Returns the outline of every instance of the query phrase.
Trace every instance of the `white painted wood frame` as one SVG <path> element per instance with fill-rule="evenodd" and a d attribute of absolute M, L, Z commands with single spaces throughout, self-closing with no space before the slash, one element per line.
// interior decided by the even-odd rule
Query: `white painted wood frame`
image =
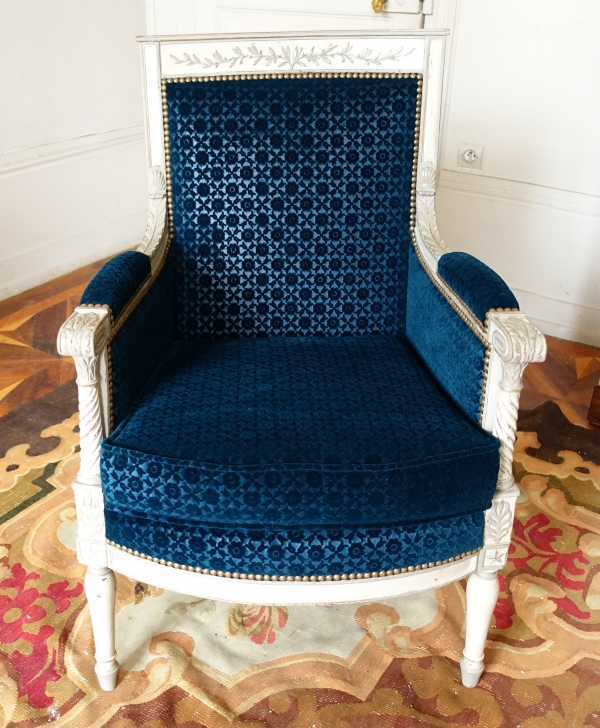
<path fill-rule="evenodd" d="M 415 244 L 422 264 L 435 286 L 487 350 L 481 410 L 481 425 L 501 440 L 501 462 L 496 493 L 486 518 L 483 549 L 474 554 L 462 554 L 448 563 L 430 563 L 397 573 L 361 574 L 358 578 L 320 577 L 312 582 L 291 577 L 275 580 L 261 576 L 204 574 L 106 544 L 99 463 L 101 441 L 109 432 L 106 346 L 116 325 L 103 307 L 79 307 L 59 331 L 59 352 L 75 357 L 80 404 L 81 468 L 73 483 L 78 519 L 77 558 L 91 570 L 86 586 L 96 640 L 103 643 L 98 647 L 96 670 L 103 690 L 115 688 L 117 666 L 114 647 L 114 584 L 110 576 L 111 569 L 140 581 L 194 596 L 236 602 L 276 604 L 365 601 L 429 590 L 468 576 L 466 645 L 461 667 L 464 685 L 475 686 L 483 669 L 483 649 L 498 591 L 497 572 L 506 563 L 518 490 L 511 475 L 518 406 L 524 368 L 530 362 L 545 359 L 545 339 L 520 311 L 492 311 L 482 323 L 438 275 L 437 262 L 446 249 L 437 227 L 435 213 L 435 191 L 438 161 L 445 39 L 446 31 L 408 31 L 389 33 L 352 33 L 151 37 L 140 39 L 144 80 L 148 162 L 150 170 L 150 215 L 140 250 L 150 257 L 153 271 L 160 265 L 168 237 L 169 206 L 162 104 L 162 81 L 168 79 L 248 77 L 278 74 L 417 74 L 423 80 L 415 211 L 413 216 Z"/>

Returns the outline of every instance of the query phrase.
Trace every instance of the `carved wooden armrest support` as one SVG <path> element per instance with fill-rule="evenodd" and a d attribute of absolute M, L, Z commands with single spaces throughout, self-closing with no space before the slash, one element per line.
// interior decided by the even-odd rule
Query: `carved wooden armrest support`
<path fill-rule="evenodd" d="M 523 386 L 522 379 L 525 368 L 530 362 L 543 362 L 546 357 L 546 341 L 540 331 L 521 313 L 511 313 L 491 312 L 488 317 L 488 338 L 492 348 L 491 355 L 495 360 L 497 388 L 495 414 L 492 432 L 501 441 L 500 460 L 500 471 L 498 481 L 498 490 L 509 489 L 514 485 L 512 466 L 518 414 L 519 398 Z M 498 377 L 498 368 L 502 369 Z"/>
<path fill-rule="evenodd" d="M 93 308 L 79 307 L 60 328 L 57 342 L 59 354 L 73 356 L 77 373 L 80 419 L 81 465 L 77 480 L 93 484 L 99 484 L 99 468 L 100 446 L 104 435 L 107 431 L 108 411 L 108 400 L 106 382 L 106 348 L 110 330 L 110 318 L 108 309 L 101 307 Z"/>
<path fill-rule="evenodd" d="M 149 171 L 149 214 L 146 229 L 142 241 L 137 250 L 149 256 L 151 260 L 152 271 L 153 273 L 161 261 L 168 239 L 167 210 L 167 198 L 166 179 L 163 171 L 159 166 L 154 166 Z"/>
<path fill-rule="evenodd" d="M 76 365 L 80 419 L 80 469 L 73 483 L 76 505 L 78 524 L 77 548 L 79 561 L 92 566 L 106 566 L 106 554 L 104 524 L 103 499 L 100 478 L 100 452 L 102 440 L 108 430 L 107 345 L 110 334 L 110 315 L 107 307 L 78 307 L 61 328 L 58 337 L 58 350 L 60 354 L 72 356 Z"/>
<path fill-rule="evenodd" d="M 484 546 L 478 558 L 478 572 L 484 574 L 498 571 L 507 561 L 516 501 L 520 491 L 515 484 L 512 469 L 520 393 L 523 387 L 522 379 L 525 368 L 530 362 L 543 362 L 546 356 L 546 342 L 544 336 L 523 314 L 514 312 L 510 313 L 493 312 L 488 315 L 488 337 L 491 345 L 488 390 L 486 398 L 487 420 L 484 424 L 500 441 L 500 465 L 496 491 L 490 508 L 486 513 L 486 522 L 484 536 Z"/>
<path fill-rule="evenodd" d="M 446 244 L 442 238 L 437 226 L 435 209 L 436 171 L 430 163 L 419 166 L 417 177 L 416 198 L 416 222 L 415 231 L 422 251 L 426 257 L 426 261 L 431 269 L 435 272 L 437 271 L 437 262 L 444 253 L 448 252 Z"/>

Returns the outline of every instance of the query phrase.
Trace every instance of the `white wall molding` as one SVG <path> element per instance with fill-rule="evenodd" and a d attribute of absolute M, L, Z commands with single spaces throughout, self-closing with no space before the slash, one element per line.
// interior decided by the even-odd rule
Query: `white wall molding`
<path fill-rule="evenodd" d="M 463 250 L 477 256 L 499 273 L 514 291 L 522 309 L 545 334 L 600 347 L 600 291 L 596 285 L 598 268 L 600 264 L 600 197 L 514 181 L 442 170 L 438 186 L 437 207 L 439 228 L 450 250 Z"/>
<path fill-rule="evenodd" d="M 28 168 L 52 163 L 75 156 L 79 156 L 105 150 L 115 146 L 142 143 L 144 139 L 144 127 L 141 123 L 127 127 L 102 131 L 50 142 L 20 149 L 10 150 L 0 154 L 0 175 L 17 172 Z"/>
<path fill-rule="evenodd" d="M 19 253 L 8 259 L 0 260 L 0 300 L 7 298 L 63 275 L 103 258 L 118 254 L 124 250 L 135 247 L 139 244 L 145 225 L 147 213 L 145 209 L 83 231 L 67 238 L 51 241 L 38 248 Z"/>
<path fill-rule="evenodd" d="M 495 201 L 500 201 L 524 205 L 547 207 L 583 215 L 600 216 L 600 196 L 549 187 L 508 179 L 500 179 L 484 175 L 457 172 L 452 170 L 442 169 L 438 183 L 438 189 L 459 194 Z"/>
<path fill-rule="evenodd" d="M 45 154 L 41 155 L 37 147 L 16 152 L 0 174 L 0 299 L 6 298 L 98 260 L 139 244 L 144 231 L 147 214 L 147 194 L 144 135 L 137 125 L 128 129 L 93 135 L 44 146 Z"/>
<path fill-rule="evenodd" d="M 529 318 L 544 334 L 571 341 L 576 341 L 600 348 L 600 308 L 588 306 L 570 301 L 555 299 L 530 291 L 512 288 L 522 309 L 527 312 Z"/>
<path fill-rule="evenodd" d="M 283 2 L 276 0 L 146 0 L 147 34 L 209 33 L 288 31 L 303 31 L 389 29 L 419 29 L 422 23 L 421 4 L 413 1 L 400 3 L 395 0 L 389 0 L 381 13 L 374 13 L 369 0 L 329 0 L 325 3 L 320 0 L 303 0 L 299 2 Z M 441 3 L 447 0 L 435 0 Z"/>

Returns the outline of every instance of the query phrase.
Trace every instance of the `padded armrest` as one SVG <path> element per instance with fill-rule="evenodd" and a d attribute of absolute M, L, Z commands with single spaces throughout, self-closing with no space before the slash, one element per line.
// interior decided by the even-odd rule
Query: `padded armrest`
<path fill-rule="evenodd" d="M 111 369 L 111 431 L 122 421 L 148 379 L 173 344 L 176 329 L 174 288 L 172 264 L 172 253 L 167 252 L 163 263 L 151 278 L 150 258 L 142 253 L 130 251 L 119 255 L 110 261 L 97 273 L 84 292 L 80 303 L 110 306 L 114 321 L 109 342 L 109 353 Z M 126 308 L 138 292 L 134 307 Z"/>
<path fill-rule="evenodd" d="M 485 323 L 487 313 L 491 310 L 518 310 L 519 304 L 512 292 L 500 276 L 487 266 L 476 258 L 464 252 L 451 252 L 441 256 L 438 262 L 438 274 L 468 307 L 479 321 Z"/>
<path fill-rule="evenodd" d="M 480 422 L 488 346 L 483 325 L 477 326 L 473 323 L 467 323 L 467 316 L 462 317 L 441 290 L 442 286 L 429 274 L 411 245 L 409 253 L 409 268 L 407 301 L 406 335 L 442 388 L 473 422 Z M 516 301 L 501 279 L 482 263 L 464 253 L 451 253 L 440 257 L 440 264 L 446 258 L 445 265 L 440 265 L 440 278 L 449 285 L 460 299 L 464 294 L 467 304 L 474 314 L 483 312 L 483 320 L 489 308 L 512 307 Z M 460 267 L 462 261 L 466 262 L 465 269 Z"/>
<path fill-rule="evenodd" d="M 120 314 L 144 281 L 151 274 L 151 267 L 150 258 L 143 253 L 135 251 L 128 251 L 118 255 L 103 266 L 84 290 L 81 300 L 81 305 L 108 305 L 115 320 Z"/>

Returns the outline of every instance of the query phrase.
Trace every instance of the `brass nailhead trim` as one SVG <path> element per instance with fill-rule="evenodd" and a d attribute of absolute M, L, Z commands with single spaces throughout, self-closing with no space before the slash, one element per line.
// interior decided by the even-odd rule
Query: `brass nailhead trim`
<path fill-rule="evenodd" d="M 173 208 L 170 160 L 168 117 L 166 90 L 167 83 L 280 78 L 417 78 L 418 82 L 415 123 L 414 159 L 412 169 L 410 226 L 416 253 L 421 264 L 434 284 L 454 309 L 470 328 L 473 328 L 463 314 L 447 296 L 430 274 L 419 253 L 414 235 L 416 200 L 416 183 L 418 160 L 422 98 L 422 74 L 410 73 L 358 73 L 354 72 L 314 73 L 295 73 L 251 74 L 176 78 L 163 79 L 161 93 L 162 98 L 165 147 L 167 206 L 170 214 Z M 481 547 L 441 561 L 427 563 L 391 570 L 385 570 L 363 573 L 299 576 L 276 576 L 212 570 L 173 563 L 137 552 L 107 539 L 107 543 L 120 550 L 154 562 L 174 568 L 225 578 L 262 581 L 316 582 L 365 579 L 395 576 L 436 567 L 465 559 L 479 552 Z M 169 240 L 160 265 L 148 286 L 126 311 L 128 317 L 153 283 L 162 268 L 173 234 L 171 214 L 166 222 L 169 226 Z M 119 317 L 117 333 L 127 318 Z M 474 328 L 473 330 L 487 347 L 487 343 Z M 489 359 L 489 346 L 485 356 Z"/>
<path fill-rule="evenodd" d="M 470 557 L 482 550 L 483 546 L 447 559 L 391 570 L 385 570 L 361 573 L 337 574 L 302 576 L 247 574 L 239 572 L 220 571 L 180 564 L 150 556 L 120 545 L 106 538 L 107 543 L 111 546 L 129 554 L 157 563 L 174 568 L 202 574 L 232 579 L 281 582 L 316 582 L 364 579 L 390 577 L 441 566 L 460 561 Z"/>
<path fill-rule="evenodd" d="M 255 80 L 299 78 L 418 78 L 422 85 L 422 74 L 402 72 L 343 72 L 295 71 L 297 72 L 277 73 L 262 73 L 252 74 L 248 73 L 232 74 L 225 74 L 214 76 L 201 76 L 171 77 L 162 79 L 162 84 L 173 83 L 206 82 L 248 80 Z M 420 98 L 417 103 L 420 107 Z"/>

